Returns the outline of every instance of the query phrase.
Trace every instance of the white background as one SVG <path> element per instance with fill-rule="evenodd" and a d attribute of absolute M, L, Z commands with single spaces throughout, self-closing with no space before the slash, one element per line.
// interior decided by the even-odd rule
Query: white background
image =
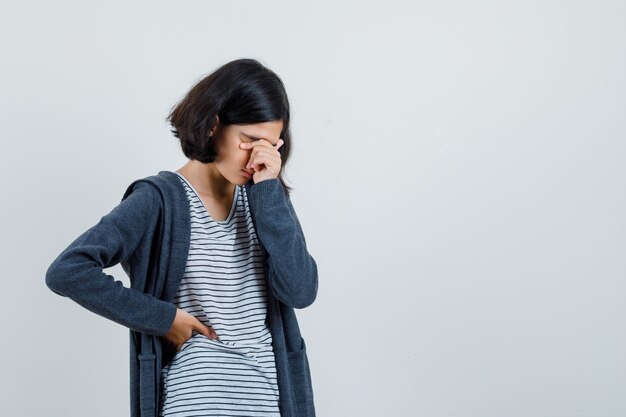
<path fill-rule="evenodd" d="M 129 411 L 128 330 L 50 292 L 44 281 L 47 266 L 76 237 L 116 206 L 132 180 L 181 167 L 186 160 L 164 118 L 193 84 L 225 62 L 242 57 L 256 58 L 283 78 L 292 106 L 293 155 L 286 172 L 310 251 L 318 263 L 320 285 L 316 303 L 297 312 L 309 355 L 318 416 L 523 417 L 626 416 L 626 220 L 626 87 L 626 7 L 623 1 L 437 1 L 426 2 L 130 1 L 48 1 L 3 3 L 0 10 L 2 149 L 0 153 L 2 174 L 2 259 L 0 416 L 124 416 Z M 119 265 L 109 270 L 118 280 L 129 281 Z"/>

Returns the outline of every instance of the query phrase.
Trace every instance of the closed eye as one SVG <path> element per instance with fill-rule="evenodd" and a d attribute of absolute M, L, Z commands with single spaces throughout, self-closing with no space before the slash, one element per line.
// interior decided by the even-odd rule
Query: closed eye
<path fill-rule="evenodd" d="M 252 141 L 257 141 L 261 139 L 262 139 L 262 138 L 251 136 L 246 135 L 245 133 L 241 133 L 241 135 Z"/>
<path fill-rule="evenodd" d="M 240 135 L 246 137 L 246 138 L 251 140 L 252 141 L 257 141 L 263 139 L 263 138 L 251 136 L 242 132 L 240 132 Z M 267 140 L 274 146 L 276 146 L 276 144 L 271 141 Z M 278 141 L 275 142 L 278 143 Z"/>

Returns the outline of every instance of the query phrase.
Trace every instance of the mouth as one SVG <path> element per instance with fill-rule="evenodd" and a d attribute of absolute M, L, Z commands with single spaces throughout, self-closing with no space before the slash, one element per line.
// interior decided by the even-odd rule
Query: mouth
<path fill-rule="evenodd" d="M 254 174 L 245 170 L 242 170 L 242 171 L 247 178 L 252 178 L 253 175 Z"/>

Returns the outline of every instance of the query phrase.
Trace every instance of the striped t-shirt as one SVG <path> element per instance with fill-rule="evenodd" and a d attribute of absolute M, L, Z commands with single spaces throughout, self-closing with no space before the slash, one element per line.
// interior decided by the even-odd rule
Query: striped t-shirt
<path fill-rule="evenodd" d="M 216 221 L 209 214 L 194 188 L 181 173 L 175 171 L 185 189 L 189 201 L 191 224 L 191 240 L 186 269 L 174 299 L 175 304 L 214 329 L 220 340 L 211 340 L 196 330 L 162 371 L 160 416 L 252 416 L 279 417 L 279 395 L 271 334 L 265 321 L 267 316 L 267 297 L 262 255 L 252 221 L 245 187 L 237 185 L 230 213 L 224 221 Z"/>

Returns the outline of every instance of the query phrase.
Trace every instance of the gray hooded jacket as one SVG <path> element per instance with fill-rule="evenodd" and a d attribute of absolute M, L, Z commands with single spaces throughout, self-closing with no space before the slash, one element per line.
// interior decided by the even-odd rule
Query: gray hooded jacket
<path fill-rule="evenodd" d="M 50 289 L 61 296 L 68 297 L 90 311 L 128 327 L 130 335 L 130 381 L 131 417 L 157 417 L 159 410 L 161 369 L 174 357 L 175 347 L 164 338 L 173 323 L 177 308 L 173 301 L 177 288 L 184 273 L 189 250 L 191 227 L 188 203 L 184 188 L 174 171 L 161 171 L 156 175 L 136 180 L 128 186 L 119 205 L 76 239 L 52 262 L 46 273 L 45 282 Z M 264 265 L 268 288 L 268 322 L 272 336 L 280 398 L 281 417 L 314 417 L 315 411 L 311 378 L 305 342 L 301 335 L 294 309 L 307 307 L 315 301 L 318 289 L 318 274 L 316 262 L 308 252 L 303 231 L 289 197 L 283 190 L 280 180 L 276 178 L 255 183 L 251 179 L 245 186 L 249 199 L 252 218 L 265 260 Z M 102 271 L 119 263 L 129 276 L 131 285 L 127 287 Z"/>

